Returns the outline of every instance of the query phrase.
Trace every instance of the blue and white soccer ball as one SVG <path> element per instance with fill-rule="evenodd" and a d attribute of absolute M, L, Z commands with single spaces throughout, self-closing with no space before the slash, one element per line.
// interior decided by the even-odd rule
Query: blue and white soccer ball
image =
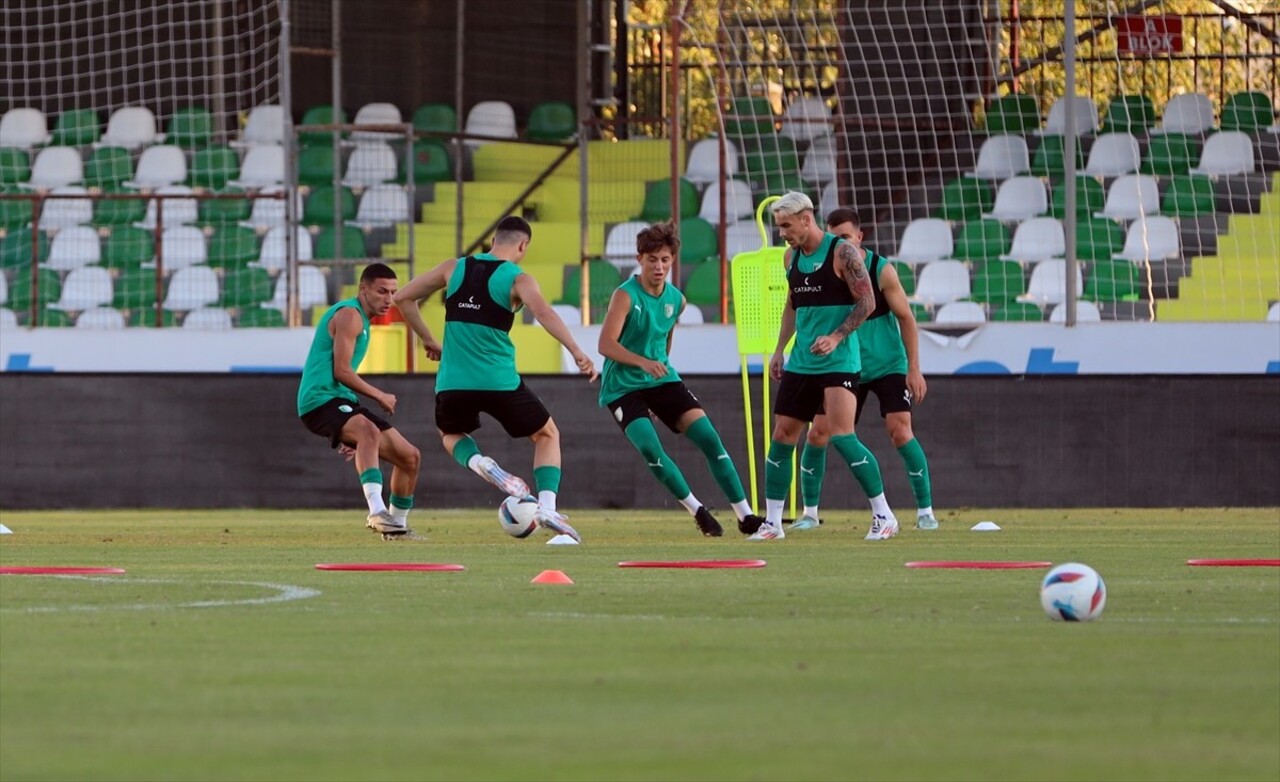
<path fill-rule="evenodd" d="M 506 497 L 500 505 L 498 513 L 498 518 L 503 531 L 516 538 L 526 538 L 536 530 L 539 526 L 536 516 L 539 506 L 535 499 L 529 498 Z"/>
<path fill-rule="evenodd" d="M 1052 568 L 1042 582 L 1040 593 L 1042 607 L 1052 619 L 1071 622 L 1092 620 L 1102 613 L 1106 602 L 1106 587 L 1100 575 L 1089 566 L 1078 563 L 1065 563 Z"/>

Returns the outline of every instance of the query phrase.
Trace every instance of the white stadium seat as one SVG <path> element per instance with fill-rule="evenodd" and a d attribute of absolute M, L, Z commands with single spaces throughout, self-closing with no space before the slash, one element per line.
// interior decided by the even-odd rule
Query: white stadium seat
<path fill-rule="evenodd" d="M 1132 221 L 1128 228 L 1124 245 L 1121 252 L 1113 254 L 1113 259 L 1126 260 L 1139 264 L 1176 258 L 1181 253 L 1179 226 L 1173 219 L 1167 216 L 1154 215 Z"/>
<path fill-rule="evenodd" d="M 1137 139 L 1125 132 L 1105 133 L 1097 137 L 1090 151 L 1083 174 L 1098 177 L 1113 177 L 1137 171 L 1141 160 L 1140 148 Z"/>
<path fill-rule="evenodd" d="M 1218 176 L 1252 173 L 1255 169 L 1254 148 L 1252 138 L 1244 131 L 1222 131 L 1209 136 L 1203 148 L 1198 165 L 1190 169 L 1190 173 Z"/>
<path fill-rule="evenodd" d="M 177 269 L 171 277 L 163 304 L 164 309 L 176 311 L 194 310 L 216 303 L 219 297 L 219 283 L 217 275 L 213 269 L 207 266 L 199 265 Z"/>
<path fill-rule="evenodd" d="M 985 218 L 1014 221 L 1020 221 L 1048 212 L 1048 198 L 1044 182 L 1035 176 L 1012 176 L 1003 181 L 998 189 L 992 211 L 981 216 Z"/>
<path fill-rule="evenodd" d="M 513 107 L 504 101 L 483 101 L 474 105 L 468 113 L 464 130 L 464 134 L 495 137 L 499 139 L 517 139 L 517 129 Z M 494 139 L 465 139 L 465 145 L 476 146 L 488 143 Z"/>
<path fill-rule="evenodd" d="M 1101 321 L 1101 314 L 1099 308 L 1094 302 L 1086 300 L 1076 300 L 1076 322 L 1096 322 Z M 1052 323 L 1064 323 L 1066 319 L 1067 302 L 1061 302 L 1055 306 L 1051 312 L 1048 320 Z"/>
<path fill-rule="evenodd" d="M 1027 173 L 1030 168 L 1029 152 L 1025 140 L 1019 136 L 1008 134 L 1000 134 L 986 139 L 980 149 L 974 170 L 966 173 L 968 177 L 975 178 L 1003 180 L 1016 175 Z"/>
<path fill-rule="evenodd" d="M 47 118 L 40 109 L 28 107 L 10 108 L 0 119 L 0 146 L 28 149 L 46 144 L 51 138 L 47 125 Z"/>
<path fill-rule="evenodd" d="M 1189 93 L 1172 96 L 1166 105 L 1161 123 L 1150 131 L 1152 135 L 1168 134 L 1173 133 L 1195 135 L 1212 129 L 1214 121 L 1214 111 L 1208 96 L 1200 93 Z"/>
<path fill-rule="evenodd" d="M 238 140 L 231 145 L 239 147 L 250 147 L 256 145 L 282 145 L 284 137 L 284 115 L 282 107 L 278 105 L 264 104 L 254 107 L 250 112 L 248 118 Z"/>
<path fill-rule="evenodd" d="M 59 271 L 66 271 L 99 264 L 101 259 L 101 243 L 96 229 L 85 224 L 60 228 L 50 241 L 49 257 L 43 266 Z"/>
<path fill-rule="evenodd" d="M 969 268 L 962 262 L 955 260 L 935 260 L 925 265 L 918 274 L 915 291 L 909 300 L 931 306 L 948 303 L 955 300 L 968 298 L 971 292 Z"/>
<path fill-rule="evenodd" d="M 77 317 L 75 324 L 76 328 L 107 330 L 122 329 L 126 327 L 126 321 L 124 315 L 120 311 L 108 306 L 98 306 L 86 310 Z"/>
<path fill-rule="evenodd" d="M 968 324 L 983 323 L 987 321 L 986 311 L 981 304 L 971 301 L 954 301 L 943 305 L 936 312 L 932 322 L 936 324 Z"/>
<path fill-rule="evenodd" d="M 1061 221 L 1051 217 L 1035 217 L 1020 223 L 1015 231 L 1009 253 L 999 256 L 1001 260 L 1013 260 L 1022 263 L 1029 263 L 1062 257 L 1065 252 L 1065 233 Z"/>
<path fill-rule="evenodd" d="M 1040 261 L 1032 270 L 1026 293 L 1016 298 L 1018 301 L 1029 302 L 1042 305 L 1062 302 L 1066 297 L 1066 261 L 1058 259 Z M 1077 296 L 1083 290 L 1083 275 L 1077 263 L 1075 276 Z"/>
<path fill-rule="evenodd" d="M 919 264 L 938 260 L 951 258 L 954 250 L 954 240 L 950 222 L 937 218 L 918 218 L 907 225 L 893 259 L 909 264 Z"/>
<path fill-rule="evenodd" d="M 155 116 L 150 110 L 143 107 L 125 107 L 115 111 L 109 119 L 106 131 L 94 146 L 98 147 L 117 146 L 132 150 L 155 143 L 159 140 L 160 135 L 157 131 Z"/>
<path fill-rule="evenodd" d="M 1094 216 L 1122 220 L 1132 220 L 1143 216 L 1157 214 L 1160 209 L 1158 185 L 1154 177 L 1140 174 L 1127 174 L 1114 179 L 1108 191 L 1103 211 Z"/>
<path fill-rule="evenodd" d="M 707 138 L 696 142 L 689 151 L 686 170 L 684 178 L 696 185 L 701 186 L 720 180 L 720 140 L 716 138 Z M 738 161 L 737 149 L 732 141 L 725 140 L 725 178 L 731 178 L 737 173 Z"/>
<path fill-rule="evenodd" d="M 140 156 L 133 178 L 122 183 L 125 187 L 148 190 L 181 183 L 187 178 L 187 168 L 185 155 L 180 147 L 172 145 L 157 145 L 146 148 Z"/>
<path fill-rule="evenodd" d="M 1090 97 L 1077 95 L 1071 100 L 1074 110 L 1073 124 L 1077 135 L 1085 135 L 1094 133 L 1098 127 L 1099 121 L 1097 106 Z M 1059 99 L 1051 106 L 1044 128 L 1037 133 L 1042 136 L 1055 135 L 1066 135 L 1066 109 L 1068 100 L 1064 97 Z"/>
<path fill-rule="evenodd" d="M 113 297 L 113 282 L 109 270 L 100 266 L 85 266 L 69 271 L 63 283 L 59 300 L 49 305 L 53 309 L 75 311 L 86 310 L 94 307 L 109 305 Z"/>
<path fill-rule="evenodd" d="M 62 146 L 43 148 L 34 158 L 28 181 L 18 184 L 21 188 L 47 190 L 62 186 L 78 184 L 83 181 L 83 164 L 80 154 L 75 148 Z"/>

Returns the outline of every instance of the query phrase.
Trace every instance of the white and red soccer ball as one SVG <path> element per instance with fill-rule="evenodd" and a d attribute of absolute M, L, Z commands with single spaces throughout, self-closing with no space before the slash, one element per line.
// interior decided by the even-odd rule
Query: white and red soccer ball
<path fill-rule="evenodd" d="M 1091 567 L 1078 563 L 1065 563 L 1052 568 L 1042 581 L 1040 593 L 1041 604 L 1046 613 L 1053 619 L 1062 621 L 1079 622 L 1092 620 L 1102 613 L 1106 602 L 1106 587 L 1100 575 Z"/>

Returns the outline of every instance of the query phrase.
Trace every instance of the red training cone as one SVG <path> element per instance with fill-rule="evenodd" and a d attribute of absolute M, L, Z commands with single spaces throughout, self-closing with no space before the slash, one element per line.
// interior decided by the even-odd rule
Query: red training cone
<path fill-rule="evenodd" d="M 545 570 L 531 580 L 531 583 L 538 584 L 574 584 L 574 581 L 562 571 L 556 570 Z"/>

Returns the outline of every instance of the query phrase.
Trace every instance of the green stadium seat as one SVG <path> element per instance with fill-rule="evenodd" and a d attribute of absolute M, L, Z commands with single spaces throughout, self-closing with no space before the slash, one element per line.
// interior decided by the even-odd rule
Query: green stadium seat
<path fill-rule="evenodd" d="M 1187 174 L 1170 177 L 1161 203 L 1161 213 L 1172 216 L 1187 217 L 1213 213 L 1216 209 L 1216 198 L 1213 180 L 1207 175 Z"/>
<path fill-rule="evenodd" d="M 899 280 L 906 295 L 911 296 L 915 291 L 915 272 L 913 267 L 908 264 L 897 261 L 892 261 L 891 263 L 897 272 Z"/>
<path fill-rule="evenodd" d="M 1054 136 L 1042 137 L 1034 153 L 1031 165 L 1031 175 L 1057 179 L 1064 176 L 1065 166 L 1065 153 L 1063 136 Z M 1075 145 L 1076 171 L 1081 172 L 1085 169 L 1086 158 L 1083 146 L 1078 141 Z"/>
<path fill-rule="evenodd" d="M 153 301 L 149 306 L 131 311 L 126 322 L 129 327 L 156 327 L 156 309 Z M 161 309 L 160 314 L 160 327 L 171 328 L 177 326 L 177 319 L 175 311 Z"/>
<path fill-rule="evenodd" d="M 731 106 L 724 116 L 726 137 L 736 141 L 774 135 L 777 118 L 768 99 L 764 97 L 739 97 L 733 99 Z"/>
<path fill-rule="evenodd" d="M 793 139 L 787 136 L 770 135 L 746 142 L 739 158 L 738 173 L 735 178 L 750 182 L 754 190 L 777 194 L 789 189 L 803 189 L 803 185 L 788 186 L 802 181 L 800 156 Z"/>
<path fill-rule="evenodd" d="M 1079 261 L 1111 260 L 1113 254 L 1122 251 L 1125 239 L 1125 231 L 1119 224 L 1112 220 L 1100 218 L 1080 218 L 1076 228 L 1076 256 Z"/>
<path fill-rule="evenodd" d="M 719 260 L 691 264 L 692 270 L 689 274 L 683 290 L 690 305 L 696 306 L 701 305 L 709 306 L 718 305 L 720 301 L 721 283 L 721 272 Z"/>
<path fill-rule="evenodd" d="M 979 264 L 973 276 L 970 299 L 989 304 L 1001 304 L 1013 301 L 1025 292 L 1026 286 L 1022 265 L 1015 261 L 987 260 Z"/>
<path fill-rule="evenodd" d="M 223 279 L 221 294 L 218 306 L 226 308 L 237 308 L 260 309 L 259 305 L 272 299 L 275 283 L 265 269 L 245 267 L 230 270 Z"/>
<path fill-rule="evenodd" d="M 681 242 L 680 263 L 696 263 L 709 258 L 719 258 L 719 248 L 718 239 L 715 227 L 705 220 L 697 217 L 691 217 L 680 220 L 680 238 Z"/>
<path fill-rule="evenodd" d="M 94 210 L 92 224 L 99 227 L 121 225 L 127 225 L 143 221 L 146 216 L 147 208 L 147 201 L 140 199 L 96 199 L 94 203 Z M 103 192 L 133 192 L 113 187 L 103 188 Z"/>
<path fill-rule="evenodd" d="M 38 308 L 43 308 L 59 300 L 61 296 L 61 279 L 57 271 L 41 267 L 37 272 L 35 298 Z M 10 284 L 8 306 L 17 312 L 31 309 L 33 298 L 33 280 L 29 269 L 22 269 L 20 273 L 16 274 Z"/>
<path fill-rule="evenodd" d="M 33 212 L 32 202 L 28 200 L 0 200 L 0 229 L 8 231 L 31 223 Z M 8 188 L 0 187 L 0 192 L 19 194 L 26 192 L 16 188 Z"/>
<path fill-rule="evenodd" d="M 247 198 L 218 198 L 214 199 L 200 199 L 198 206 L 198 223 L 202 226 L 216 226 L 224 224 L 232 224 L 249 220 L 252 210 L 252 201 Z M 242 192 L 235 189 L 223 192 L 225 194 Z"/>
<path fill-rule="evenodd" d="M 235 325 L 242 328 L 283 328 L 286 324 L 283 312 L 275 308 L 248 307 L 241 310 L 237 319 Z"/>
<path fill-rule="evenodd" d="M 1273 124 L 1275 110 L 1267 93 L 1252 91 L 1232 94 L 1223 105 L 1220 124 L 1222 131 L 1235 130 L 1249 132 L 1258 132 Z"/>
<path fill-rule="evenodd" d="M 990 134 L 1000 134 L 1004 133 L 1024 135 L 1039 129 L 1041 124 L 1041 119 L 1037 102 L 1033 96 L 1020 93 L 1013 93 L 999 98 L 988 108 L 986 116 L 986 131 Z"/>
<path fill-rule="evenodd" d="M 1141 173 L 1159 176 L 1168 176 L 1189 173 L 1189 169 L 1196 163 L 1199 157 L 1199 142 L 1187 135 L 1174 133 L 1154 136 L 1149 141 L 1145 156 L 1140 168 Z"/>
<path fill-rule="evenodd" d="M 647 182 L 644 203 L 641 213 L 636 219 L 652 223 L 672 219 L 671 192 L 671 179 Z M 680 190 L 680 218 L 689 218 L 698 215 L 699 199 L 696 187 L 689 181 L 681 178 L 679 186 Z"/>
<path fill-rule="evenodd" d="M 449 181 L 455 179 L 449 155 L 445 144 L 440 141 L 432 139 L 421 138 L 414 141 L 413 163 L 414 184 L 430 182 Z M 405 184 L 407 180 L 403 172 L 397 181 Z"/>
<path fill-rule="evenodd" d="M 328 185 L 314 188 L 305 202 L 302 223 L 306 225 L 332 225 L 334 221 L 335 201 L 340 205 L 339 221 L 344 222 L 354 218 L 356 210 L 356 201 L 353 193 L 349 188 L 340 187 L 336 196 L 333 187 Z"/>
<path fill-rule="evenodd" d="M 173 144 L 190 149 L 206 146 L 213 136 L 213 118 L 204 106 L 187 106 L 179 109 L 170 117 L 164 143 Z"/>
<path fill-rule="evenodd" d="M 299 125 L 304 126 L 342 124 L 348 123 L 348 117 L 345 111 L 340 109 L 335 111 L 333 106 L 328 104 L 322 104 L 307 108 Z M 305 145 L 331 145 L 333 141 L 333 135 L 331 131 L 306 131 L 299 133 L 299 141 Z M 345 134 L 340 133 L 339 138 L 345 137 Z"/>
<path fill-rule="evenodd" d="M 367 256 L 364 238 L 364 234 L 357 228 L 353 226 L 341 226 L 341 235 L 336 231 L 334 226 L 328 226 L 321 230 L 315 237 L 313 243 L 313 256 L 314 260 L 333 259 L 338 257 L 338 242 L 341 241 L 341 253 L 343 259 L 361 259 Z"/>
<path fill-rule="evenodd" d="M 122 147 L 101 147 L 94 149 L 84 167 L 83 179 L 86 187 L 109 191 L 121 190 L 122 183 L 133 178 L 134 171 L 133 160 L 128 150 Z"/>
<path fill-rule="evenodd" d="M 1156 115 L 1153 103 L 1147 96 L 1139 94 L 1128 94 L 1113 97 L 1109 104 L 1099 133 L 1127 132 L 1135 136 L 1145 136 L 1156 123 Z"/>
<path fill-rule="evenodd" d="M 592 260 L 588 262 L 589 278 L 589 288 L 588 293 L 591 310 L 592 321 L 597 323 L 602 320 L 613 292 L 622 282 L 619 272 L 614 266 L 603 260 Z M 570 305 L 581 308 L 581 281 L 582 269 L 581 265 L 575 264 L 567 267 L 564 281 L 563 294 L 557 303 Z"/>
<path fill-rule="evenodd" d="M 1102 184 L 1095 177 L 1079 176 L 1075 180 L 1076 216 L 1082 218 L 1091 217 L 1094 213 L 1102 211 L 1105 206 L 1106 194 Z M 1066 201 L 1067 183 L 1064 181 L 1057 184 L 1051 193 L 1050 216 L 1064 221 L 1066 214 Z"/>
<path fill-rule="evenodd" d="M 0 187 L 12 185 L 26 181 L 30 175 L 30 158 L 26 150 L 8 147 L 0 147 Z"/>
<path fill-rule="evenodd" d="M 431 133 L 450 134 L 458 132 L 457 114 L 453 106 L 448 104 L 435 102 L 425 104 L 417 108 L 412 115 L 412 123 L 415 131 Z"/>
<path fill-rule="evenodd" d="M 92 109 L 67 110 L 59 115 L 50 142 L 50 146 L 68 146 L 79 147 L 92 145 L 98 141 L 101 135 L 101 125 L 99 117 L 96 111 Z"/>
<path fill-rule="evenodd" d="M 70 313 L 58 309 L 54 309 L 46 306 L 37 313 L 36 327 L 51 328 L 66 328 L 75 325 Z"/>
<path fill-rule="evenodd" d="M 322 144 L 310 143 L 300 148 L 298 155 L 298 180 L 300 184 L 313 186 L 328 185 L 332 184 L 335 170 L 334 161 L 334 147 Z"/>
<path fill-rule="evenodd" d="M 994 194 L 991 184 L 978 178 L 959 177 L 944 184 L 941 196 L 941 203 L 934 213 L 935 217 L 955 222 L 960 222 L 980 219 L 983 214 L 991 211 L 994 204 Z"/>
<path fill-rule="evenodd" d="M 969 220 L 962 225 L 956 240 L 953 255 L 954 259 L 968 261 L 973 263 L 998 259 L 1000 255 L 1007 253 L 1011 246 L 1011 238 L 1008 230 L 1001 221 L 992 219 Z"/>
<path fill-rule="evenodd" d="M 198 150 L 193 154 L 189 170 L 187 184 L 194 188 L 202 188 L 215 191 L 222 191 L 229 181 L 239 176 L 239 158 L 235 151 L 226 146 L 217 146 Z"/>
<path fill-rule="evenodd" d="M 206 262 L 211 266 L 216 268 L 233 269 L 246 266 L 250 261 L 256 260 L 259 254 L 259 245 L 257 236 L 252 229 L 237 225 L 224 225 L 215 229 L 209 239 Z"/>
<path fill-rule="evenodd" d="M 917 322 L 929 322 L 932 318 L 932 314 L 928 307 L 920 303 L 910 302 L 911 311 Z"/>
<path fill-rule="evenodd" d="M 1138 299 L 1142 284 L 1141 271 L 1138 266 L 1127 260 L 1099 260 L 1092 263 L 1085 280 L 1084 298 L 1096 302 L 1134 301 Z"/>
<path fill-rule="evenodd" d="M 531 112 L 526 132 L 527 139 L 549 141 L 562 141 L 573 137 L 577 131 L 577 117 L 575 109 L 568 103 L 560 101 L 547 101 L 536 105 Z"/>
<path fill-rule="evenodd" d="M 127 225 L 112 227 L 103 243 L 102 256 L 102 264 L 108 268 L 123 270 L 138 269 L 143 264 L 152 260 L 154 256 L 154 236 L 152 232 L 145 229 Z"/>
<path fill-rule="evenodd" d="M 112 306 L 119 309 L 140 311 L 150 314 L 157 301 L 156 274 L 154 269 L 126 268 L 115 281 L 113 289 L 113 299 Z M 140 324 L 131 318 L 130 325 L 150 325 L 150 323 Z"/>
<path fill-rule="evenodd" d="M 29 268 L 32 263 L 33 233 L 31 226 L 21 226 L 6 232 L 4 236 L 0 238 L 0 270 L 4 270 L 20 268 Z M 35 236 L 36 246 L 39 256 L 39 260 L 42 264 L 48 257 L 50 243 L 47 235 L 42 232 L 37 232 Z"/>
<path fill-rule="evenodd" d="M 1014 301 L 991 307 L 988 318 L 994 322 L 1038 322 L 1044 320 L 1044 312 L 1035 304 L 1027 302 L 1018 302 Z"/>

